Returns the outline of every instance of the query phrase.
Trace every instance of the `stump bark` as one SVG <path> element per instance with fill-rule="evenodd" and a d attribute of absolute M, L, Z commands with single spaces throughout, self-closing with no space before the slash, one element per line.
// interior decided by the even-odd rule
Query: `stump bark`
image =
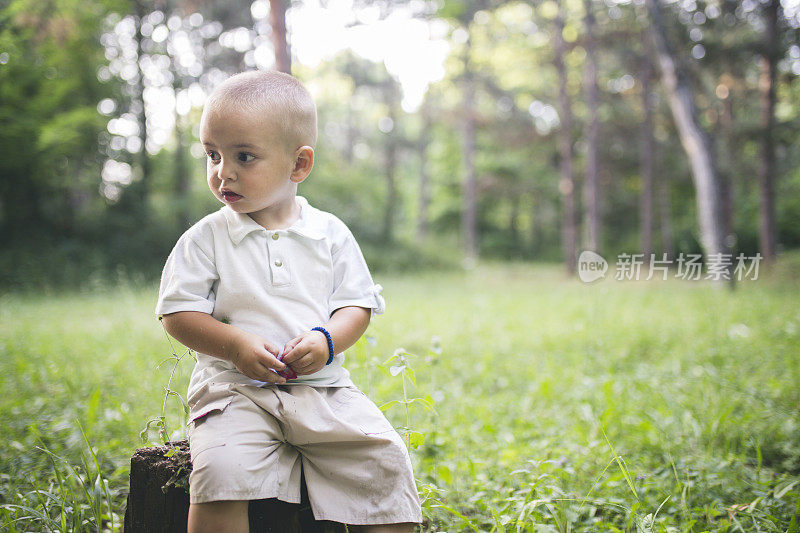
<path fill-rule="evenodd" d="M 131 459 L 130 486 L 124 522 L 124 533 L 186 533 L 189 503 L 188 482 L 191 466 L 188 441 L 183 440 L 160 447 L 148 447 L 137 450 Z M 300 504 L 292 504 L 275 499 L 257 500 L 251 501 L 249 507 L 250 533 L 346 533 L 346 527 L 339 523 L 315 520 L 308 500 L 307 491 L 303 482 Z"/>

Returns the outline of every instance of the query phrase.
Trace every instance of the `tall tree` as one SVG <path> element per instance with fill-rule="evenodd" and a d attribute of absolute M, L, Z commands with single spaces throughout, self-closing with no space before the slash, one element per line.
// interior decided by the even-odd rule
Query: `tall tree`
<path fill-rule="evenodd" d="M 584 0 L 584 27 L 585 31 L 584 46 L 586 53 L 586 58 L 584 66 L 584 86 L 588 117 L 585 127 L 586 158 L 583 194 L 584 210 L 586 218 L 586 235 L 585 248 L 600 253 L 600 206 L 598 182 L 598 154 L 599 132 L 598 110 L 599 102 L 597 81 L 596 46 L 596 23 L 592 0 Z"/>
<path fill-rule="evenodd" d="M 558 134 L 559 172 L 559 189 L 562 199 L 562 241 L 563 255 L 566 267 L 569 272 L 574 272 L 577 260 L 577 230 L 574 183 L 572 163 L 573 156 L 572 139 L 572 129 L 573 117 L 569 92 L 567 71 L 564 59 L 566 54 L 566 46 L 563 35 L 564 29 L 564 14 L 562 6 L 559 2 L 558 12 L 556 16 L 553 37 L 554 64 L 558 75 L 558 95 L 560 128 Z"/>
<path fill-rule="evenodd" d="M 432 124 L 430 95 L 427 95 L 422 105 L 421 114 L 422 124 L 417 144 L 417 151 L 419 155 L 419 180 L 418 201 L 417 234 L 418 239 L 423 240 L 427 238 L 429 218 L 429 207 L 431 202 L 430 175 L 428 160 L 428 146 L 431 141 L 431 131 Z"/>
<path fill-rule="evenodd" d="M 191 224 L 191 218 L 189 206 L 189 192 L 191 187 L 190 168 L 188 161 L 189 156 L 186 137 L 186 125 L 176 104 L 174 112 L 174 132 L 176 144 L 174 153 L 173 176 L 174 192 L 178 202 L 176 213 L 181 229 L 188 228 Z M 173 82 L 173 91 L 177 95 L 182 88 L 176 57 L 172 59 Z"/>
<path fill-rule="evenodd" d="M 461 232 L 464 257 L 467 264 L 473 263 L 479 255 L 478 212 L 478 192 L 475 159 L 476 151 L 476 100 L 477 78 L 473 57 L 473 24 L 476 13 L 482 10 L 491 8 L 495 3 L 491 0 L 448 0 L 440 10 L 439 14 L 455 22 L 458 30 L 463 31 L 465 36 L 461 51 L 460 64 L 462 69 L 459 84 L 461 91 L 461 129 L 462 165 Z"/>
<path fill-rule="evenodd" d="M 343 119 L 344 138 L 343 155 L 346 162 L 350 163 L 354 156 L 352 144 L 361 136 L 356 123 L 357 113 L 353 111 L 356 93 L 368 96 L 377 104 L 379 116 L 378 124 L 379 138 L 376 143 L 383 156 L 380 166 L 385 178 L 385 190 L 381 224 L 375 226 L 383 243 L 389 245 L 395 237 L 397 215 L 400 211 L 401 198 L 396 176 L 401 150 L 406 143 L 401 131 L 399 118 L 400 110 L 401 89 L 398 82 L 386 69 L 382 63 L 376 63 L 357 57 L 351 52 L 345 52 L 340 57 L 340 69 L 349 79 L 353 87 L 353 93 L 344 105 L 347 107 Z M 373 125 L 369 130 L 375 130 Z"/>
<path fill-rule="evenodd" d="M 398 207 L 398 193 L 396 179 L 396 172 L 398 153 L 398 135 L 397 112 L 400 97 L 398 83 L 387 73 L 386 78 L 380 87 L 387 113 L 382 119 L 384 123 L 382 130 L 386 137 L 384 144 L 384 162 L 383 166 L 386 180 L 386 202 L 382 232 L 383 242 L 388 245 L 394 241 L 396 214 Z"/>
<path fill-rule="evenodd" d="M 275 69 L 285 73 L 291 74 L 291 56 L 287 38 L 286 19 L 286 13 L 288 0 L 269 0 L 270 6 L 270 24 L 272 31 L 272 40 L 274 48 L 275 58 Z"/>
<path fill-rule="evenodd" d="M 654 156 L 655 142 L 653 132 L 653 115 L 651 101 L 652 97 L 651 90 L 652 64 L 650 54 L 644 53 L 641 57 L 641 68 L 640 72 L 642 116 L 640 139 L 640 165 L 642 181 L 640 199 L 640 251 L 648 258 L 653 252 L 653 196 Z M 643 42 L 647 42 L 646 37 Z"/>
<path fill-rule="evenodd" d="M 761 160 L 758 175 L 759 179 L 760 215 L 759 241 L 761 254 L 767 260 L 773 260 L 776 254 L 776 232 L 774 191 L 775 169 L 775 148 L 774 144 L 775 108 L 776 101 L 775 84 L 778 59 L 778 22 L 780 6 L 780 0 L 769 0 L 765 9 L 765 23 L 763 48 L 759 62 L 759 88 L 761 105 L 760 124 L 762 129 L 761 144 Z"/>
<path fill-rule="evenodd" d="M 733 244 L 735 235 L 734 224 L 734 187 L 735 169 L 738 168 L 739 150 L 734 138 L 733 125 L 734 121 L 732 95 L 728 94 L 726 98 L 722 98 L 721 109 L 718 114 L 718 118 L 715 122 L 715 135 L 718 140 L 718 150 L 720 165 L 719 171 L 720 189 L 720 198 L 722 205 L 722 213 L 724 233 L 729 243 Z"/>
<path fill-rule="evenodd" d="M 657 181 L 655 190 L 657 198 L 658 213 L 661 242 L 661 252 L 667 254 L 667 257 L 672 258 L 675 256 L 675 249 L 671 201 L 671 193 L 669 183 L 669 174 L 663 173 Z"/>
<path fill-rule="evenodd" d="M 471 44 L 471 37 L 469 33 L 469 21 L 466 22 L 467 36 L 464 46 L 463 55 L 462 92 L 462 160 L 463 170 L 462 193 L 462 234 L 464 254 L 467 262 L 474 262 L 479 255 L 478 242 L 477 215 L 477 184 L 475 164 L 476 141 L 475 108 L 475 77 L 470 60 Z"/>
<path fill-rule="evenodd" d="M 702 248 L 710 265 L 719 269 L 722 262 L 721 255 L 726 249 L 720 197 L 719 182 L 714 158 L 712 145 L 708 136 L 699 124 L 694 98 L 687 79 L 668 43 L 659 0 L 646 0 L 656 52 L 670 109 L 691 167 L 696 199 Z"/>
<path fill-rule="evenodd" d="M 18 239 L 29 246 L 31 233 L 41 237 L 75 237 L 78 211 L 88 202 L 97 199 L 97 176 L 101 173 L 102 159 L 98 149 L 98 137 L 105 131 L 107 120 L 98 112 L 97 105 L 103 99 L 115 96 L 117 84 L 100 82 L 96 72 L 106 62 L 99 41 L 103 20 L 110 10 L 111 4 L 95 0 L 78 0 L 50 3 L 27 0 L 0 3 L 0 142 L 4 148 L 0 161 L 0 251 L 4 244 Z"/>
<path fill-rule="evenodd" d="M 140 180 L 138 187 L 138 197 L 135 205 L 139 208 L 146 210 L 150 192 L 152 177 L 152 166 L 147 147 L 149 137 L 148 130 L 147 110 L 144 96 L 146 87 L 145 74 L 143 68 L 144 62 L 143 58 L 147 53 L 145 46 L 145 37 L 142 32 L 145 17 L 151 12 L 144 0 L 135 0 L 133 5 L 136 25 L 135 33 L 136 51 L 136 63 L 137 73 L 135 87 L 136 101 L 133 105 L 137 111 L 138 130 L 141 147 L 139 158 Z"/>

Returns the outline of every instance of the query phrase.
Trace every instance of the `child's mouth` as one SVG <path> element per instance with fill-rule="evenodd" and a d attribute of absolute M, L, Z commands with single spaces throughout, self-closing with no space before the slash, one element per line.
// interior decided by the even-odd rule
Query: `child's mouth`
<path fill-rule="evenodd" d="M 224 200 L 229 203 L 233 203 L 243 198 L 242 196 L 238 194 L 231 191 L 222 191 L 221 194 Z"/>

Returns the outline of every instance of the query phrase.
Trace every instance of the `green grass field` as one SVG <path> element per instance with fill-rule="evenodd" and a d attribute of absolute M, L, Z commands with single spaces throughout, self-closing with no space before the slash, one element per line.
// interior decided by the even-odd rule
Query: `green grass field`
<path fill-rule="evenodd" d="M 800 290 L 796 268 L 786 267 L 731 291 L 700 282 L 622 282 L 610 280 L 590 285 L 566 278 L 557 267 L 484 265 L 471 272 L 379 277 L 389 309 L 372 323 L 368 338 L 352 349 L 347 363 L 358 385 L 378 404 L 420 397 L 433 404 L 435 414 L 422 401 L 392 404 L 386 416 L 419 447 L 412 451 L 426 518 L 425 531 L 800 531 Z M 80 293 L 0 296 L 0 531 L 88 530 L 90 522 L 100 520 L 104 529 L 118 529 L 124 510 L 128 463 L 147 421 L 159 416 L 172 367 L 170 345 L 153 313 L 156 288 L 123 288 Z M 167 433 L 177 438 L 183 431 L 183 414 L 178 397 L 167 398 Z M 184 393 L 192 364 L 187 357 L 178 365 L 172 389 Z M 395 361 L 385 363 L 400 347 L 417 381 Z M 151 428 L 147 442 L 159 442 L 159 432 Z"/>

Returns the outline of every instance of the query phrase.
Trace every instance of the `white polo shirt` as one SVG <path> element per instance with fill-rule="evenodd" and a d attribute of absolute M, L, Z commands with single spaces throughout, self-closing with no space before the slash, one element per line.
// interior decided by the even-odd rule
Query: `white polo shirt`
<path fill-rule="evenodd" d="M 373 314 L 383 313 L 385 308 L 380 285 L 374 284 L 357 242 L 345 224 L 333 215 L 314 208 L 302 197 L 296 197 L 301 210 L 300 218 L 288 229 L 267 230 L 246 215 L 237 213 L 226 206 L 201 220 L 182 235 L 168 258 L 163 271 L 156 310 L 158 316 L 187 310 L 207 313 L 217 319 L 258 335 L 282 348 L 285 343 L 311 328 L 325 324 L 336 309 L 348 306 L 358 306 L 371 309 Z M 215 384 L 233 383 L 262 384 L 240 373 L 232 363 L 199 352 L 189 386 L 189 398 Z M 332 363 L 316 373 L 288 382 L 318 386 L 352 386 L 348 371 L 343 368 L 344 353 L 337 353 Z"/>

